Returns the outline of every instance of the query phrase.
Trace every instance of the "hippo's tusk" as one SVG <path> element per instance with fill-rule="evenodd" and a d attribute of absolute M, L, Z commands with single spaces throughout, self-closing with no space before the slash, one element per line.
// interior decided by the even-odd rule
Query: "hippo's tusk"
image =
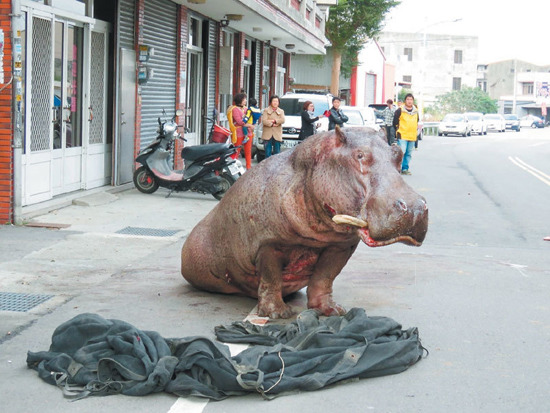
<path fill-rule="evenodd" d="M 332 217 L 332 219 L 335 223 L 339 224 L 343 224 L 352 225 L 361 228 L 366 228 L 368 224 L 367 222 L 359 218 L 354 217 L 352 216 L 339 214 Z"/>

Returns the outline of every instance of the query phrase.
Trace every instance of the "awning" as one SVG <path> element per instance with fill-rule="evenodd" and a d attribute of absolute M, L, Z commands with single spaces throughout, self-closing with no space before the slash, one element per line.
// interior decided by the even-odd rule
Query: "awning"
<path fill-rule="evenodd" d="M 223 2 L 214 0 L 172 0 L 173 2 L 184 5 L 190 9 L 219 22 L 223 20 L 229 23 L 227 28 L 242 32 L 253 38 L 266 42 L 282 50 L 299 54 L 326 54 L 325 46 L 330 44 L 321 29 L 303 20 L 304 26 L 300 20 L 298 11 L 287 8 L 283 10 L 276 7 L 269 2 L 253 0 L 224 0 Z"/>

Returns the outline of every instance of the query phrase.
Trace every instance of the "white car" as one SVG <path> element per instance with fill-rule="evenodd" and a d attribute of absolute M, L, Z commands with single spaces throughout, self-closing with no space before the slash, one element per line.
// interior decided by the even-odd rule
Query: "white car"
<path fill-rule="evenodd" d="M 315 115 L 322 115 L 332 107 L 332 95 L 327 94 L 291 93 L 287 93 L 279 98 L 280 102 L 279 107 L 285 112 L 285 122 L 283 125 L 283 141 L 281 145 L 281 151 L 294 147 L 301 142 L 298 138 L 301 128 L 302 119 L 301 114 L 303 110 L 303 106 L 306 101 L 311 101 L 314 105 L 314 111 Z M 255 139 L 255 145 L 257 149 L 257 158 L 259 162 L 265 158 L 265 151 L 262 138 Z M 328 131 L 328 118 L 324 117 L 319 120 L 320 125 L 317 129 L 317 132 Z M 261 136 L 257 132 L 256 136 Z"/>
<path fill-rule="evenodd" d="M 506 121 L 502 115 L 500 114 L 485 114 L 484 117 L 487 126 L 487 130 L 494 130 L 500 132 L 505 132 L 506 128 Z"/>
<path fill-rule="evenodd" d="M 442 136 L 452 135 L 450 134 L 465 136 L 471 136 L 471 126 L 467 118 L 464 114 L 455 113 L 451 113 L 446 115 L 440 123 L 438 127 L 438 135 Z"/>
<path fill-rule="evenodd" d="M 486 135 L 487 133 L 487 126 L 484 119 L 484 115 L 479 112 L 467 112 L 465 114 L 471 127 L 471 134 Z"/>
<path fill-rule="evenodd" d="M 370 127 L 377 131 L 380 130 L 380 126 L 384 122 L 380 122 L 377 118 L 373 108 L 371 107 L 358 107 L 356 108 L 360 111 L 363 118 L 364 124 L 365 126 Z"/>

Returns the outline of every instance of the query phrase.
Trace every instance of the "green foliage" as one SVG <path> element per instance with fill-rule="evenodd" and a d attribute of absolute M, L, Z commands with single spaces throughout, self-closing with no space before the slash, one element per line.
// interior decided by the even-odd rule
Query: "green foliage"
<path fill-rule="evenodd" d="M 414 95 L 413 91 L 410 89 L 402 88 L 399 90 L 398 97 L 398 101 L 400 101 L 404 102 L 406 94 L 412 93 L 414 97 Z"/>
<path fill-rule="evenodd" d="M 465 87 L 458 91 L 453 91 L 437 97 L 437 102 L 425 111 L 434 115 L 435 116 L 449 113 L 480 112 L 485 114 L 488 113 L 497 113 L 498 111 L 497 100 L 491 99 L 487 93 L 478 88 Z"/>
<path fill-rule="evenodd" d="M 384 19 L 389 10 L 401 2 L 394 0 L 340 0 L 337 6 L 329 8 L 329 17 L 325 26 L 326 36 L 332 44 L 332 48 L 340 52 L 342 56 L 341 72 L 346 77 L 350 76 L 352 67 L 357 64 L 357 56 L 367 38 L 372 38 L 381 31 Z"/>

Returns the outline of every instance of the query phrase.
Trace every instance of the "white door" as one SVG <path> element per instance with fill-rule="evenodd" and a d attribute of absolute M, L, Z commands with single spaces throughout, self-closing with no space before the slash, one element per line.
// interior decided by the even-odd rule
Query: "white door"
<path fill-rule="evenodd" d="M 202 60 L 203 56 L 202 52 L 187 51 L 187 70 L 186 103 L 185 138 L 187 139 L 186 146 L 196 145 L 200 144 L 200 140 L 202 123 L 202 115 L 201 111 L 202 103 Z"/>
<path fill-rule="evenodd" d="M 23 190 L 23 204 L 28 205 L 50 199 L 56 195 L 82 189 L 103 185 L 109 182 L 111 173 L 110 146 L 106 141 L 107 49 L 107 26 L 98 21 L 93 32 L 81 23 L 50 15 L 40 15 L 36 13 L 28 13 L 27 32 L 27 58 L 25 144 Z"/>
<path fill-rule="evenodd" d="M 83 118 L 84 83 L 83 79 L 84 57 L 84 26 L 65 20 L 54 20 L 54 43 L 53 48 L 54 58 L 53 81 L 53 112 L 54 118 L 52 122 L 53 147 L 52 156 L 52 196 L 81 189 L 82 175 Z"/>
<path fill-rule="evenodd" d="M 82 172 L 84 177 L 85 189 L 89 189 L 109 184 L 111 180 L 112 170 L 112 144 L 107 135 L 107 100 L 109 95 L 108 90 L 108 49 L 109 27 L 106 23 L 96 22 L 93 29 L 89 34 L 89 41 L 90 47 L 85 49 L 89 52 L 89 65 L 90 69 L 85 77 L 85 84 L 89 86 L 89 99 L 85 99 L 84 113 L 86 118 L 85 129 L 88 139 L 85 143 L 84 167 Z M 128 93 L 133 95 L 132 91 Z"/>

